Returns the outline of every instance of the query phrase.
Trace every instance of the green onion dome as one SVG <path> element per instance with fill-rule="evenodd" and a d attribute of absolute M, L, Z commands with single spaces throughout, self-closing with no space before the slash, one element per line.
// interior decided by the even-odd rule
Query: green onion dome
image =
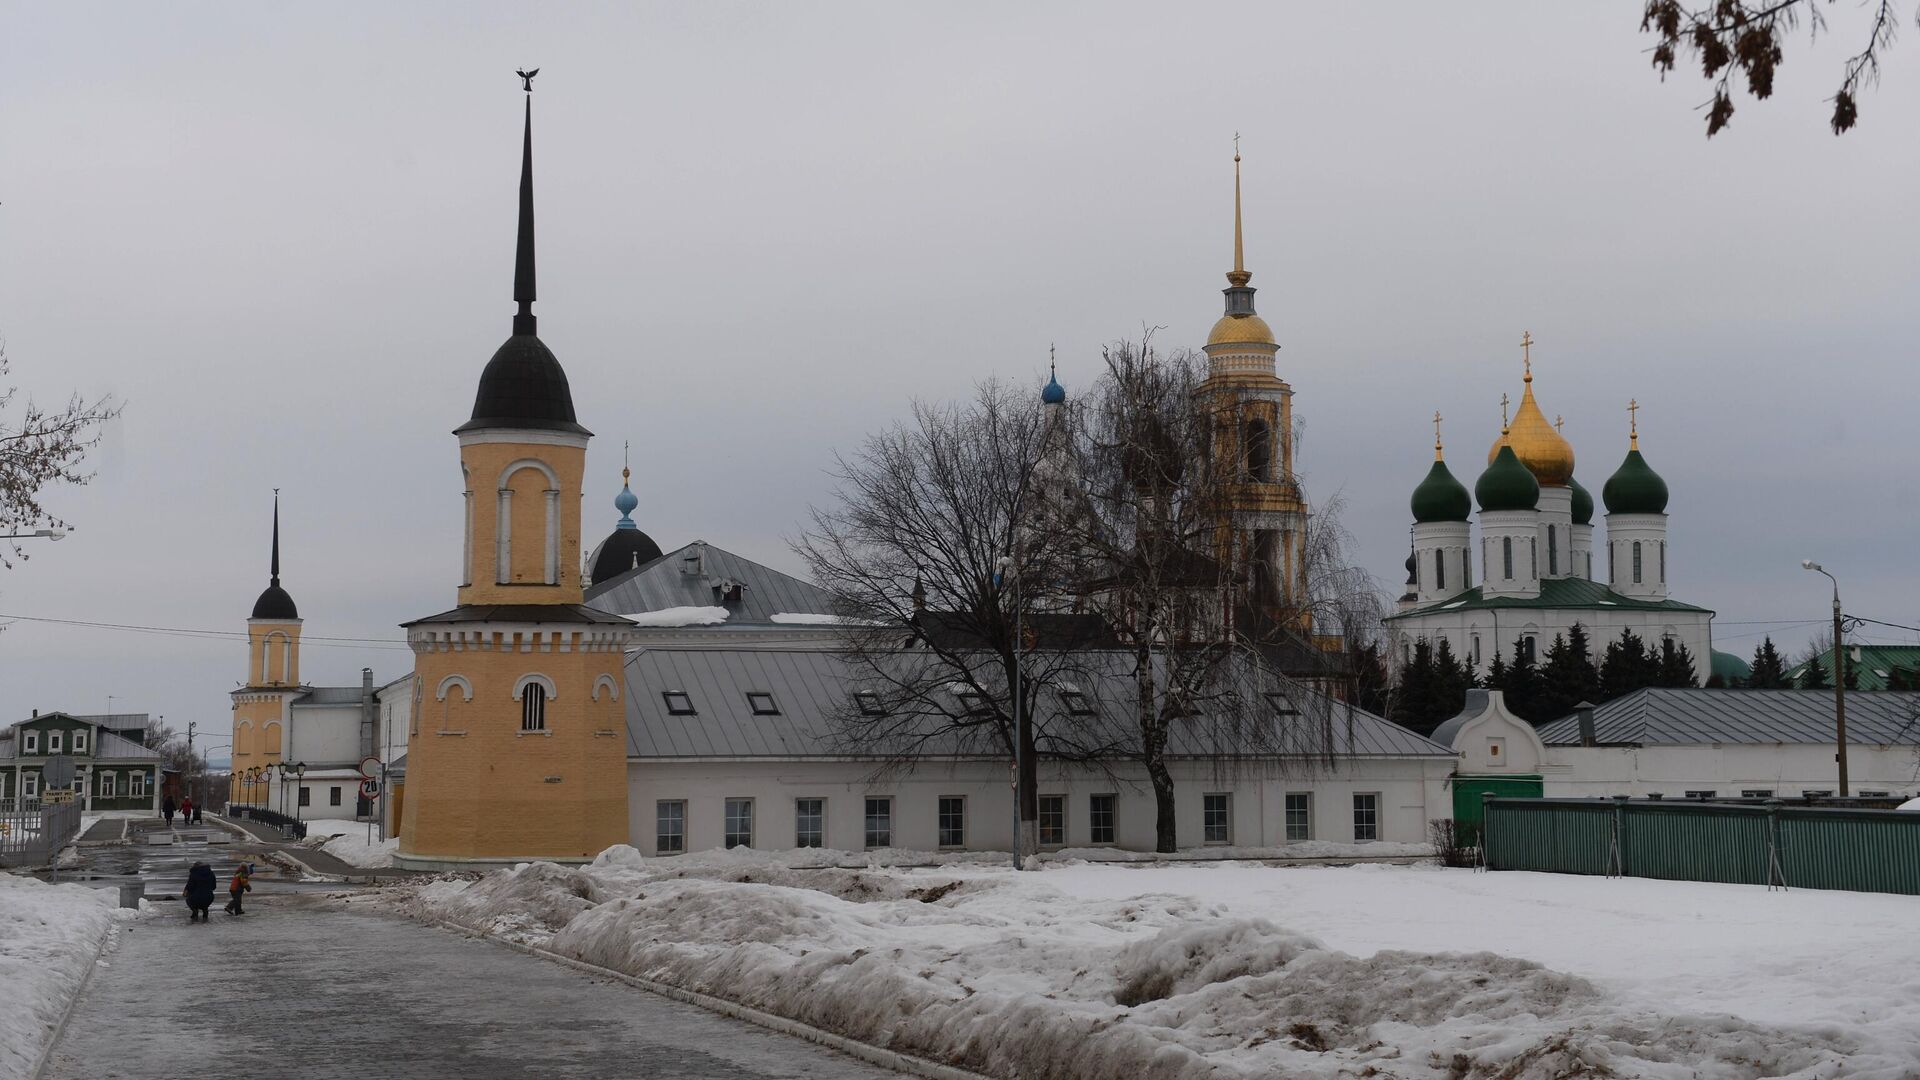
<path fill-rule="evenodd" d="M 1570 475 L 1568 482 L 1571 494 L 1572 523 L 1578 525 L 1591 525 L 1595 504 L 1592 494 Z"/>
<path fill-rule="evenodd" d="M 1466 522 L 1471 512 L 1471 503 L 1468 491 L 1462 483 L 1453 476 L 1443 460 L 1436 458 L 1428 474 L 1416 488 L 1411 497 L 1411 510 L 1416 523 L 1445 522 Z"/>
<path fill-rule="evenodd" d="M 1609 514 L 1659 514 L 1664 512 L 1669 496 L 1668 487 L 1664 481 L 1646 462 L 1636 445 L 1627 455 L 1622 464 L 1604 485 L 1602 495 Z"/>
<path fill-rule="evenodd" d="M 1532 510 L 1537 508 L 1540 486 L 1532 471 L 1522 464 L 1510 445 L 1501 445 L 1492 463 L 1476 482 L 1474 493 L 1482 512 L 1495 511 Z"/>

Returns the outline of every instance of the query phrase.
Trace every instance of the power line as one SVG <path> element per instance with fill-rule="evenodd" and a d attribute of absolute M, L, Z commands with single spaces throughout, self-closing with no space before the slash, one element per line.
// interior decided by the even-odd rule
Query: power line
<path fill-rule="evenodd" d="M 195 628 L 115 623 L 0 613 L 0 620 L 19 621 L 157 635 L 219 640 L 245 640 L 249 636 L 243 632 Z M 401 650 L 411 651 L 409 646 L 394 639 L 375 639 L 302 635 L 301 643 L 322 647 Z"/>

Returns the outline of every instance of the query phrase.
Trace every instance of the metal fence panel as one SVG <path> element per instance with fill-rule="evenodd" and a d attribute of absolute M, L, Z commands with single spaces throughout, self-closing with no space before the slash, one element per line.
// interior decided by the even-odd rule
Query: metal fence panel
<path fill-rule="evenodd" d="M 1613 808 L 1610 804 L 1540 800 L 1487 800 L 1485 839 L 1486 864 L 1491 868 L 1605 875 L 1608 871 Z"/>
<path fill-rule="evenodd" d="M 1640 803 L 1622 808 L 1622 846 L 1626 856 L 1623 873 L 1638 877 L 1745 884 L 1767 884 L 1767 810 L 1758 808 L 1677 803 Z"/>
<path fill-rule="evenodd" d="M 1779 852 L 1782 878 L 1789 887 L 1836 889 L 1920 895 L 1920 815 L 1909 812 L 1800 809 L 1779 811 Z"/>
<path fill-rule="evenodd" d="M 0 865 L 19 866 L 34 866 L 49 863 L 77 834 L 81 807 L 77 803 L 42 805 L 31 810 L 0 812 Z"/>

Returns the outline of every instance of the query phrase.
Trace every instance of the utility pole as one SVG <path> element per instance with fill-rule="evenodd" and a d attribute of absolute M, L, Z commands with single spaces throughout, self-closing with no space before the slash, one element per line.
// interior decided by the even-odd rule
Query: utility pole
<path fill-rule="evenodd" d="M 1837 579 L 1818 563 L 1810 560 L 1803 560 L 1803 568 L 1820 573 L 1828 577 L 1833 586 L 1832 603 L 1833 635 L 1833 667 L 1831 673 L 1833 681 L 1836 727 L 1837 794 L 1843 798 L 1849 796 L 1848 767 L 1848 740 L 1846 735 L 1844 693 L 1846 656 L 1844 652 L 1842 604 L 1838 594 Z"/>

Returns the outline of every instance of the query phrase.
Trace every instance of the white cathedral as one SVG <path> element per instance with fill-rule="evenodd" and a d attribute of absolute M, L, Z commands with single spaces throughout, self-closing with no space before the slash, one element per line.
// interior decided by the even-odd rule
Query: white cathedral
<path fill-rule="evenodd" d="M 1664 639 L 1686 647 L 1703 682 L 1713 665 L 1710 610 L 1669 598 L 1667 486 L 1641 455 L 1634 421 L 1626 458 L 1604 485 L 1605 539 L 1596 564 L 1592 495 L 1574 478 L 1574 449 L 1541 411 L 1534 395 L 1529 354 L 1520 406 L 1494 443 L 1472 493 L 1447 469 L 1436 425 L 1435 462 L 1412 496 L 1413 535 L 1407 592 L 1386 622 L 1394 665 L 1406 664 L 1418 639 L 1446 643 L 1478 675 L 1484 675 L 1497 655 L 1511 663 L 1517 648 L 1540 660 L 1553 640 L 1578 622 L 1587 632 L 1596 665 L 1608 644 L 1630 630 L 1656 651 Z M 1475 546 L 1470 517 L 1474 501 L 1479 504 L 1478 581 L 1474 578 Z"/>

